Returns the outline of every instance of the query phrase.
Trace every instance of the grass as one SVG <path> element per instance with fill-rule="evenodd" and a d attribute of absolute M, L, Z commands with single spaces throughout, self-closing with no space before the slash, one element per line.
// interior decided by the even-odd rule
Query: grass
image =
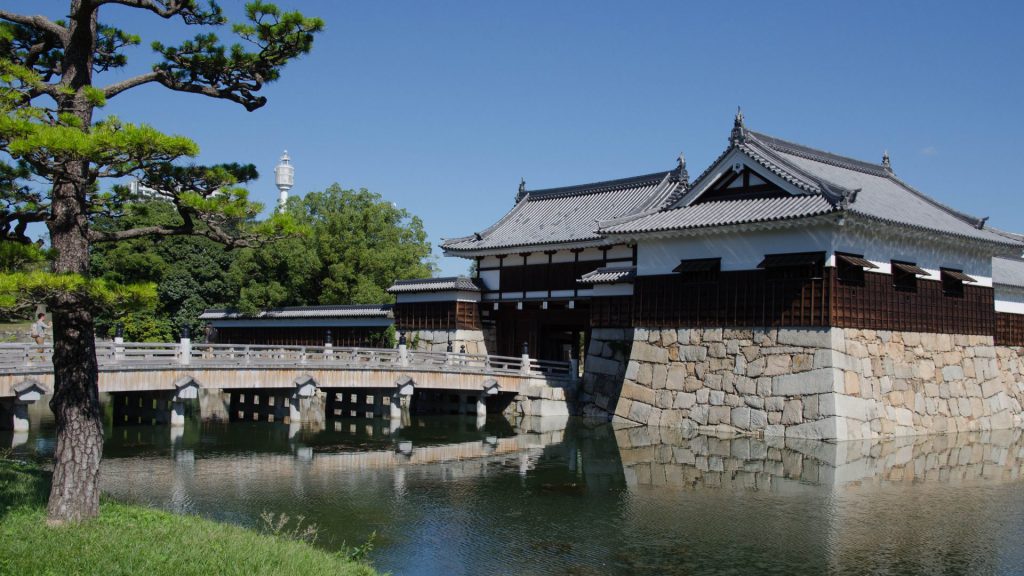
<path fill-rule="evenodd" d="M 319 574 L 373 576 L 378 573 L 370 567 L 314 547 L 304 542 L 260 533 L 236 526 L 218 523 L 195 516 L 177 515 L 149 508 L 104 501 L 98 518 L 76 525 L 52 528 L 45 524 L 45 503 L 49 488 L 49 475 L 34 465 L 0 458 L 0 574 L 60 574 L 146 575 L 233 574 L 249 576 L 263 574 Z"/>

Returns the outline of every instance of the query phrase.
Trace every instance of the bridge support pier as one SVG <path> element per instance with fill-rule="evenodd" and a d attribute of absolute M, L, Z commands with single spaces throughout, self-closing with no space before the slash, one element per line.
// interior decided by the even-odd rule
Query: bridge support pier
<path fill-rule="evenodd" d="M 3 413 L 9 414 L 9 418 L 6 416 L 0 419 L 0 429 L 7 429 L 17 432 L 27 432 L 29 428 L 28 406 L 39 400 L 44 395 L 50 391 L 37 381 L 32 379 L 28 379 L 12 387 L 15 397 L 6 399 L 0 407 Z"/>

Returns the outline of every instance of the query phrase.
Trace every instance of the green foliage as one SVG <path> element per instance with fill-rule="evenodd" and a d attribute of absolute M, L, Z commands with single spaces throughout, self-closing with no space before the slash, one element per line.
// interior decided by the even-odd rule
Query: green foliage
<path fill-rule="evenodd" d="M 368 304 L 394 301 L 386 290 L 395 280 L 430 276 L 434 270 L 430 261 L 430 247 L 420 219 L 382 199 L 380 195 L 364 190 L 346 190 L 335 184 L 325 190 L 290 200 L 286 214 L 305 232 L 303 236 L 284 240 L 263 248 L 243 251 L 231 266 L 231 277 L 240 287 L 239 308 L 245 312 L 273 306 L 325 304 Z"/>
<path fill-rule="evenodd" d="M 7 272 L 38 270 L 44 267 L 49 257 L 48 251 L 36 244 L 28 244 L 0 239 L 0 272 Z"/>
<path fill-rule="evenodd" d="M 157 286 L 157 301 L 154 309 L 125 316 L 107 314 L 97 319 L 98 332 L 110 335 L 117 321 L 125 325 L 125 338 L 146 341 L 168 341 L 186 325 L 195 334 L 201 334 L 203 327 L 198 317 L 205 308 L 225 306 L 234 300 L 238 290 L 227 278 L 227 271 L 233 259 L 233 253 L 214 241 L 201 237 L 181 236 L 167 238 L 151 237 L 97 244 L 92 251 L 92 275 L 116 283 L 150 282 Z M 95 224 L 98 230 L 111 231 L 158 225 L 175 225 L 180 219 L 172 204 L 161 199 L 129 203 L 124 209 L 120 218 L 98 218 Z"/>
<path fill-rule="evenodd" d="M 123 284 L 112 283 L 101 278 L 97 279 L 75 274 L 56 274 L 40 271 L 28 272 L 0 273 L 0 309 L 15 310 L 28 307 L 34 307 L 37 303 L 51 301 L 61 294 L 84 294 L 97 310 L 122 311 L 145 309 L 153 306 L 157 298 L 156 286 L 151 283 Z"/>
<path fill-rule="evenodd" d="M 263 534 L 237 526 L 218 523 L 195 516 L 177 515 L 153 509 L 110 502 L 102 502 L 100 518 L 78 524 L 55 528 L 47 527 L 45 520 L 45 506 L 51 475 L 33 464 L 0 459 L 0 574 L 136 574 L 169 575 L 212 574 L 277 575 L 283 573 L 325 575 L 373 576 L 376 572 L 364 562 L 372 546 L 373 538 L 361 546 L 332 553 L 316 548 L 303 539 Z"/>

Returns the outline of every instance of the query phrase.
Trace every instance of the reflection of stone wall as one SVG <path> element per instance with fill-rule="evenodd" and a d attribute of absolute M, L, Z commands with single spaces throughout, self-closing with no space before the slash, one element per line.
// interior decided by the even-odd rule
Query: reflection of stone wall
<path fill-rule="evenodd" d="M 740 437 L 729 439 L 703 435 L 690 435 L 679 430 L 649 427 L 631 427 L 616 430 L 616 438 L 627 484 L 633 486 L 661 486 L 679 489 L 716 487 L 767 490 L 801 482 L 832 486 L 879 484 L 890 482 L 959 482 L 979 479 L 1013 481 L 1024 478 L 1024 435 L 1018 430 L 853 441 L 837 444 L 798 439 Z"/>
<path fill-rule="evenodd" d="M 467 354 L 488 354 L 488 348 L 485 342 L 483 330 L 439 330 L 435 331 L 425 330 L 407 332 L 407 342 L 411 350 L 441 352 L 445 352 L 450 338 L 454 352 L 459 353 L 461 345 L 465 345 Z"/>
<path fill-rule="evenodd" d="M 582 400 L 585 414 L 656 426 L 680 427 L 718 434 L 753 434 L 822 439 L 851 439 L 898 435 L 1010 428 L 1024 424 L 1024 356 L 1020 348 L 994 347 L 991 337 L 844 329 L 638 329 L 630 330 L 594 330 L 587 358 Z"/>

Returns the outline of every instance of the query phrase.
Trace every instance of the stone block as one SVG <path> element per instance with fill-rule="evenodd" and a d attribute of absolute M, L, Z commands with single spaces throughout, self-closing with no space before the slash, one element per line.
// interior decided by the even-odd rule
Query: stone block
<path fill-rule="evenodd" d="M 724 404 L 725 398 L 725 392 L 718 390 L 711 390 L 709 396 L 709 403 L 713 406 L 718 406 Z"/>
<path fill-rule="evenodd" d="M 674 397 L 673 408 L 680 409 L 689 409 L 695 406 L 697 402 L 697 398 L 696 394 L 687 392 L 677 392 Z"/>
<path fill-rule="evenodd" d="M 765 408 L 770 411 L 776 411 L 781 412 L 784 408 L 786 400 L 784 398 L 772 396 L 765 399 Z"/>
<path fill-rule="evenodd" d="M 706 425 L 709 423 L 710 411 L 710 407 L 703 405 L 697 405 L 690 409 L 689 414 L 689 418 L 700 425 Z"/>
<path fill-rule="evenodd" d="M 820 417 L 819 408 L 819 395 L 804 396 L 802 400 L 803 404 L 803 416 L 804 420 L 816 420 Z"/>
<path fill-rule="evenodd" d="M 791 373 L 792 357 L 788 354 L 777 354 L 767 357 L 767 362 L 762 375 L 769 376 L 774 376 Z"/>
<path fill-rule="evenodd" d="M 765 399 L 757 396 L 748 396 L 750 395 L 742 397 L 745 404 L 750 407 L 761 410 L 761 409 L 766 409 L 765 403 L 766 405 Z"/>
<path fill-rule="evenodd" d="M 631 359 L 646 362 L 658 364 L 665 364 L 668 360 L 668 354 L 667 349 L 644 342 L 635 341 L 632 350 Z"/>
<path fill-rule="evenodd" d="M 830 348 L 832 343 L 832 330 L 827 328 L 817 329 L 803 329 L 783 328 L 778 330 L 776 338 L 777 344 L 813 348 Z"/>
<path fill-rule="evenodd" d="M 818 440 L 834 440 L 838 438 L 839 417 L 831 416 L 812 422 L 808 422 L 801 424 L 787 427 L 785 431 L 786 438 L 800 438 Z"/>
<path fill-rule="evenodd" d="M 945 381 L 958 381 L 964 379 L 964 372 L 961 366 L 957 365 L 952 366 L 947 366 L 942 369 L 942 374 Z"/>
<path fill-rule="evenodd" d="M 803 402 L 799 399 L 793 399 L 785 402 L 782 412 L 781 424 L 786 425 L 791 425 L 803 423 Z"/>
<path fill-rule="evenodd" d="M 710 390 L 706 388 L 699 388 L 695 393 L 696 398 L 698 404 L 708 404 L 710 396 Z"/>
<path fill-rule="evenodd" d="M 994 379 L 982 382 L 981 386 L 982 390 L 982 394 L 984 398 L 989 398 L 1005 390 L 1004 387 L 1000 381 Z"/>
<path fill-rule="evenodd" d="M 687 372 L 684 366 L 677 364 L 673 364 L 668 369 L 665 388 L 672 390 L 684 390 L 685 382 Z"/>
<path fill-rule="evenodd" d="M 625 374 L 626 379 L 636 380 L 639 369 L 640 363 L 634 360 L 628 362 Z"/>
<path fill-rule="evenodd" d="M 741 376 L 734 379 L 734 389 L 740 394 L 749 395 L 753 395 L 757 394 L 757 388 L 756 381 L 753 379 L 745 376 Z"/>
<path fill-rule="evenodd" d="M 666 388 L 666 384 L 668 372 L 668 366 L 665 364 L 658 364 L 653 367 L 652 387 L 655 389 L 662 389 Z"/>
<path fill-rule="evenodd" d="M 772 394 L 776 396 L 794 396 L 832 392 L 834 385 L 834 371 L 830 369 L 820 369 L 794 374 L 775 376 L 772 381 Z"/>
<path fill-rule="evenodd" d="M 707 359 L 708 349 L 701 346 L 687 345 L 679 346 L 680 354 L 682 359 L 691 362 L 702 362 Z"/>
<path fill-rule="evenodd" d="M 860 376 L 855 371 L 846 371 L 844 377 L 844 384 L 845 394 L 852 395 L 859 395 L 861 388 Z"/>
<path fill-rule="evenodd" d="M 737 407 L 732 409 L 731 414 L 731 425 L 742 430 L 750 430 L 750 415 L 751 409 L 747 407 Z"/>
<path fill-rule="evenodd" d="M 586 371 L 597 374 L 601 374 L 615 376 L 621 373 L 622 367 L 621 363 L 614 360 L 593 356 L 587 358 L 585 366 Z"/>
<path fill-rule="evenodd" d="M 640 363 L 637 376 L 637 382 L 641 384 L 650 386 L 653 381 L 653 365 L 645 362 L 646 363 Z"/>
<path fill-rule="evenodd" d="M 731 414 L 731 409 L 727 406 L 712 406 L 708 408 L 707 425 L 716 425 L 722 423 L 728 424 L 730 422 Z"/>
<path fill-rule="evenodd" d="M 670 330 L 666 329 L 661 331 L 661 342 L 663 346 L 668 346 L 676 343 L 678 339 L 676 330 Z"/>
<path fill-rule="evenodd" d="M 719 328 L 713 329 L 706 329 L 703 331 L 702 338 L 704 342 L 722 342 L 723 338 L 723 329 Z"/>
<path fill-rule="evenodd" d="M 763 410 L 755 409 L 750 409 L 750 430 L 755 431 L 764 429 L 768 424 L 768 413 Z"/>
<path fill-rule="evenodd" d="M 764 428 L 764 435 L 767 437 L 785 437 L 785 426 L 779 425 L 769 425 Z"/>

